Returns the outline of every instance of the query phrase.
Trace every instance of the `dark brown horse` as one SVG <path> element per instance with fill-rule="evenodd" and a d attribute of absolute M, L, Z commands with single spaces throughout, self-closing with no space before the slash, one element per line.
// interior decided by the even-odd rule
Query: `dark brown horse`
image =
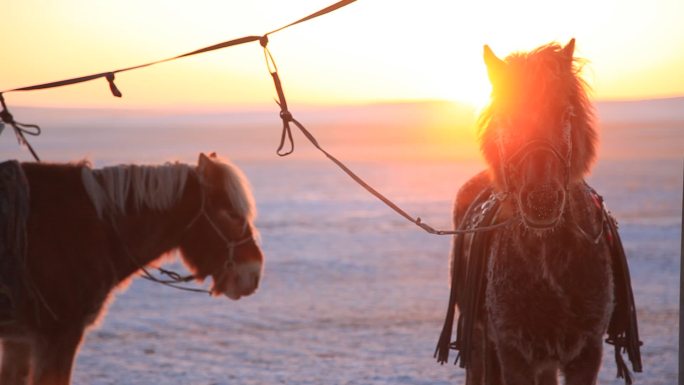
<path fill-rule="evenodd" d="M 256 241 L 257 234 L 253 224 L 255 210 L 252 195 L 246 179 L 235 165 L 201 153 L 197 167 L 177 163 L 158 166 L 122 166 L 93 170 L 85 164 L 64 165 L 26 163 L 21 166 L 28 182 L 30 210 L 26 223 L 27 242 L 22 287 L 24 292 L 15 305 L 15 321 L 0 326 L 0 336 L 3 340 L 2 369 L 0 380 L 1 384 L 68 385 L 73 362 L 86 328 L 103 315 L 103 308 L 113 289 L 129 279 L 144 266 L 175 250 L 179 250 L 183 260 L 200 281 L 209 276 L 213 279 L 212 294 L 238 299 L 255 291 L 262 271 L 263 255 Z"/>
<path fill-rule="evenodd" d="M 460 350 L 461 365 L 467 368 L 467 384 L 556 385 L 561 374 L 567 385 L 591 385 L 596 383 L 602 356 L 602 344 L 614 310 L 614 275 L 608 221 L 613 221 L 602 208 L 599 196 L 583 181 L 594 160 L 597 137 L 585 85 L 579 76 L 580 64 L 574 57 L 573 39 L 567 46 L 550 44 L 526 53 L 515 53 L 501 61 L 486 45 L 484 58 L 493 88 L 491 102 L 481 117 L 481 148 L 489 169 L 473 178 L 459 190 L 454 209 L 454 222 L 457 228 L 467 230 L 498 223 L 503 225 L 492 231 L 471 233 L 455 237 L 453 252 L 453 296 L 461 314 L 455 348 Z M 441 341 L 440 359 L 443 363 L 449 348 Z M 450 332 L 444 333 L 442 338 L 448 345 Z"/>

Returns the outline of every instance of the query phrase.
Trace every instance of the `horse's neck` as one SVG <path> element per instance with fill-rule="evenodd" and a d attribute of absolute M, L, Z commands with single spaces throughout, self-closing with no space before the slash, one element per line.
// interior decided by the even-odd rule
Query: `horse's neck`
<path fill-rule="evenodd" d="M 125 267 L 121 273 L 121 279 L 125 279 L 140 268 L 153 262 L 162 256 L 177 248 L 189 225 L 199 213 L 202 199 L 198 180 L 193 177 L 188 179 L 183 195 L 177 202 L 167 209 L 163 210 L 152 210 L 144 207 L 138 211 L 132 211 L 122 216 L 113 222 L 113 231 L 115 239 L 119 244 L 121 252 L 116 255 L 120 262 Z"/>

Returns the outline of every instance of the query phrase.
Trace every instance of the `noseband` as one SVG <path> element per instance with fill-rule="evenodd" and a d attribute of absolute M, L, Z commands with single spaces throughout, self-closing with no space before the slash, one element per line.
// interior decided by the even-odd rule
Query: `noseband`
<path fill-rule="evenodd" d="M 570 179 L 570 168 L 571 166 L 570 157 L 562 155 L 559 149 L 551 141 L 543 139 L 536 139 L 524 145 L 509 157 L 505 158 L 503 152 L 502 146 L 499 147 L 500 159 L 504 159 L 502 163 L 502 172 L 507 193 L 511 191 L 509 190 L 510 182 L 510 175 L 515 174 L 526 159 L 532 154 L 536 152 L 542 151 L 550 153 L 562 163 L 564 167 L 564 187 L 567 191 Z"/>

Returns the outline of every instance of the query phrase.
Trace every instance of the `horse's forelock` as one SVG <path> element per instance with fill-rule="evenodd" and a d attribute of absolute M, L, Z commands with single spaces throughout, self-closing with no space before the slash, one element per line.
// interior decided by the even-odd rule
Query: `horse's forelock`
<path fill-rule="evenodd" d="M 242 171 L 228 160 L 215 158 L 214 164 L 221 168 L 224 177 L 223 186 L 233 207 L 237 214 L 241 215 L 251 224 L 254 220 L 256 216 L 256 208 L 250 183 Z"/>

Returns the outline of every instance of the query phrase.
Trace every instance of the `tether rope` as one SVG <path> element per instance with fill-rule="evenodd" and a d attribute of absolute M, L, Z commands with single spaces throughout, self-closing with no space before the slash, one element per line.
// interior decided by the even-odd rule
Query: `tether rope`
<path fill-rule="evenodd" d="M 357 0 L 342 0 L 296 21 L 269 32 L 261 36 L 247 36 L 230 40 L 182 54 L 168 58 L 129 67 L 83 76 L 5 90 L 0 92 L 0 100 L 2 104 L 1 118 L 3 123 L 12 126 L 20 143 L 27 147 L 36 161 L 40 162 L 40 158 L 25 137 L 24 133 L 36 136 L 40 134 L 40 126 L 15 122 L 5 103 L 3 95 L 9 93 L 42 90 L 87 82 L 101 78 L 106 78 L 111 94 L 116 97 L 122 97 L 122 94 L 114 82 L 115 74 L 140 69 L 151 66 L 217 50 L 261 40 L 266 39 L 268 35 L 276 33 L 295 25 L 329 13 L 352 3 Z M 0 124 L 0 134 L 3 128 Z"/>
<path fill-rule="evenodd" d="M 420 217 L 414 217 L 408 213 L 375 189 L 357 175 L 342 162 L 324 149 L 310 132 L 298 121 L 294 117 L 288 107 L 284 92 L 275 61 L 268 47 L 268 36 L 288 28 L 337 10 L 352 3 L 357 0 L 342 0 L 307 16 L 260 36 L 252 35 L 226 41 L 172 57 L 138 65 L 84 76 L 28 86 L 6 90 L 0 92 L 0 101 L 2 105 L 0 117 L 4 123 L 12 126 L 20 143 L 27 146 L 36 161 L 40 161 L 39 157 L 25 137 L 25 134 L 36 136 L 42 132 L 38 125 L 18 123 L 14 120 L 7 107 L 3 94 L 14 92 L 20 92 L 40 90 L 65 86 L 86 82 L 101 78 L 106 78 L 111 94 L 116 97 L 123 97 L 115 82 L 115 74 L 143 68 L 221 49 L 257 41 L 263 47 L 267 68 L 273 79 L 278 98 L 277 102 L 280 108 L 280 115 L 283 125 L 280 142 L 276 151 L 279 156 L 283 157 L 292 154 L 295 148 L 290 123 L 294 124 L 311 143 L 315 147 L 357 183 L 370 193 L 407 220 L 413 223 L 430 234 L 441 235 L 451 235 L 494 230 L 506 226 L 517 218 L 513 217 L 503 222 L 488 226 L 484 226 L 473 229 L 439 230 L 423 222 Z"/>
<path fill-rule="evenodd" d="M 117 97 L 121 97 L 122 95 L 114 84 L 115 74 L 143 68 L 158 64 L 164 63 L 199 54 L 256 41 L 295 25 L 326 14 L 348 5 L 357 0 L 343 0 L 336 3 L 291 23 L 260 36 L 253 35 L 230 40 L 182 54 L 168 58 L 129 67 L 73 78 L 17 88 L 1 91 L 0 94 L 13 92 L 41 90 L 86 82 L 105 77 L 109 84 L 112 94 Z"/>

